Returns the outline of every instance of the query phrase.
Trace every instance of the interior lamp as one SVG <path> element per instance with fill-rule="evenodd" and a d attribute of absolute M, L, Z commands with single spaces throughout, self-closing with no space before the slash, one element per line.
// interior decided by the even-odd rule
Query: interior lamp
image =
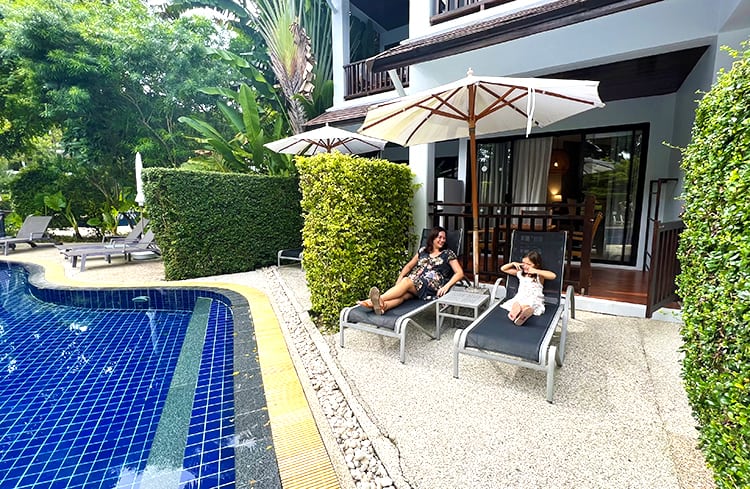
<path fill-rule="evenodd" d="M 569 164 L 569 157 L 566 151 L 561 149 L 555 149 L 551 151 L 550 167 L 551 171 L 560 172 L 564 172 L 568 170 Z"/>

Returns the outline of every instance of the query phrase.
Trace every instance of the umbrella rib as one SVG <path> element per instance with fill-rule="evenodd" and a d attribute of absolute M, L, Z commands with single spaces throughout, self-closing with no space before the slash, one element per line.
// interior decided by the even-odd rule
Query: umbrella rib
<path fill-rule="evenodd" d="M 432 115 L 436 115 L 447 118 L 458 120 L 468 120 L 468 114 L 461 113 L 463 112 L 448 101 L 457 93 L 459 89 L 457 88 L 452 91 L 448 97 L 441 98 L 440 94 L 434 94 L 430 97 L 439 101 L 441 104 L 434 108 L 421 105 L 421 104 L 426 103 L 429 99 L 420 102 L 414 106 L 429 110 L 429 115 L 423 118 L 415 128 L 411 132 L 405 140 L 405 145 L 408 145 L 411 139 L 428 120 Z M 455 113 L 441 111 L 440 106 L 446 106 L 452 109 Z"/>
<path fill-rule="evenodd" d="M 458 109 L 447 102 L 459 89 L 458 88 L 453 90 L 451 94 L 444 100 L 437 94 L 430 94 L 430 98 L 426 99 L 421 99 L 399 110 L 399 113 L 403 113 L 415 108 L 424 109 L 436 114 L 446 117 L 462 120 L 462 117 L 466 118 Z M 440 111 L 436 108 L 432 108 L 428 106 L 424 105 L 432 98 L 436 99 L 441 102 L 441 105 L 447 105 L 457 112 L 461 117 Z M 360 131 L 364 131 L 390 119 L 397 114 L 389 113 L 378 119 L 373 121 L 369 124 L 361 126 Z M 383 107 L 387 107 L 388 104 L 384 104 Z"/>
<path fill-rule="evenodd" d="M 520 109 L 514 104 L 525 96 L 527 93 L 520 94 L 512 100 L 508 100 L 504 97 L 512 90 L 508 90 L 502 97 L 498 98 L 481 112 L 477 114 L 476 119 L 479 120 L 494 113 L 495 112 L 505 107 L 509 107 L 524 117 L 528 117 L 525 111 Z M 535 119 L 533 124 L 538 125 L 538 123 Z"/>

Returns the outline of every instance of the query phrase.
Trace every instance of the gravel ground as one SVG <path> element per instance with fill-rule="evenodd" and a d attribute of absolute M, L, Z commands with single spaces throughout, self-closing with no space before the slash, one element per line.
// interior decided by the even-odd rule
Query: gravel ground
<path fill-rule="evenodd" d="M 407 337 L 407 362 L 398 362 L 398 341 L 354 330 L 347 331 L 346 349 L 337 348 L 334 337 L 320 335 L 308 317 L 309 295 L 301 268 L 293 266 L 199 279 L 250 285 L 264 291 L 272 300 L 320 428 L 345 487 L 378 488 L 616 488 L 710 488 L 715 486 L 696 445 L 697 435 L 680 379 L 679 324 L 580 312 L 570 325 L 566 364 L 558 373 L 554 405 L 544 400 L 544 373 L 462 356 L 459 380 L 451 377 L 452 329 L 436 342 L 414 329 Z M 65 266 L 67 279 L 89 283 L 130 285 L 165 282 L 160 259 L 130 263 L 90 260 L 84 273 Z M 63 260 L 54 248 L 44 247 L 29 251 L 22 246 L 8 258 L 52 264 Z"/>

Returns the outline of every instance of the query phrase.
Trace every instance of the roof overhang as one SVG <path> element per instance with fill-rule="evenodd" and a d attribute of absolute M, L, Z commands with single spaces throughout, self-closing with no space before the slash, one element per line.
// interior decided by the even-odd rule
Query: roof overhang
<path fill-rule="evenodd" d="M 463 53 L 548 31 L 604 16 L 658 2 L 664 0 L 558 0 L 549 3 L 461 27 L 445 32 L 403 43 L 368 59 L 372 72 L 379 72 Z"/>
<path fill-rule="evenodd" d="M 676 92 L 709 47 L 704 45 L 695 47 L 615 62 L 595 65 L 573 70 L 539 75 L 548 78 L 557 78 L 595 80 L 600 81 L 599 90 L 600 98 L 606 103 L 618 100 L 664 95 Z M 306 123 L 306 128 L 314 128 L 325 124 L 338 125 L 355 125 L 363 122 L 369 105 L 360 105 L 326 112 Z"/>

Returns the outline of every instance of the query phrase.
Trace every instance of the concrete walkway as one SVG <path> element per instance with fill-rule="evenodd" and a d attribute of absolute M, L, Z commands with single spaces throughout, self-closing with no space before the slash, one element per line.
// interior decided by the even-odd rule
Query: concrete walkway
<path fill-rule="evenodd" d="M 414 328 L 406 337 L 406 365 L 398 361 L 398 340 L 348 329 L 345 349 L 338 348 L 333 337 L 327 337 L 331 356 L 362 409 L 373 423 L 369 435 L 393 478 L 415 488 L 709 488 L 715 486 L 697 445 L 697 434 L 680 378 L 679 323 L 616 317 L 580 311 L 570 325 L 565 366 L 558 373 L 554 405 L 545 401 L 545 373 L 461 355 L 459 380 L 452 377 L 452 329 L 436 342 Z M 309 308 L 309 297 L 300 268 L 284 267 L 278 273 L 294 293 L 302 309 Z M 434 315 L 422 320 L 434 321 Z"/>

